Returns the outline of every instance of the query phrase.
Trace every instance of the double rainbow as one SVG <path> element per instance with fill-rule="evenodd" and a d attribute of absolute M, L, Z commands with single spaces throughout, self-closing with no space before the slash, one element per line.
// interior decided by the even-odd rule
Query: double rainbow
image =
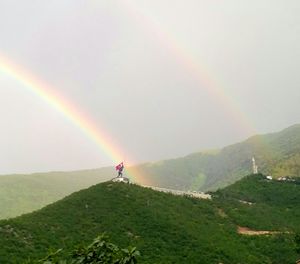
<path fill-rule="evenodd" d="M 117 164 L 124 159 L 120 146 L 116 146 L 113 139 L 105 131 L 102 127 L 100 128 L 98 124 L 81 111 L 79 107 L 74 105 L 60 94 L 56 90 L 40 80 L 19 66 L 14 65 L 11 61 L 0 55 L 0 72 L 10 76 L 14 79 L 21 83 L 31 92 L 35 94 L 73 123 L 77 127 L 90 139 L 96 143 L 107 155 L 113 162 Z M 144 25 L 145 30 L 154 32 L 160 44 L 173 54 L 179 64 L 186 69 L 197 82 L 202 89 L 204 89 L 222 105 L 224 110 L 228 112 L 233 119 L 239 123 L 239 128 L 250 135 L 257 132 L 248 117 L 243 113 L 236 102 L 229 96 L 225 92 L 220 85 L 216 83 L 215 78 L 211 78 L 207 72 L 192 55 L 180 43 L 171 33 L 166 31 L 137 6 L 128 1 L 123 0 L 123 5 L 131 17 L 133 17 Z M 144 184 L 151 185 L 146 177 L 136 170 L 137 167 L 126 168 L 128 175 L 133 179 Z"/>

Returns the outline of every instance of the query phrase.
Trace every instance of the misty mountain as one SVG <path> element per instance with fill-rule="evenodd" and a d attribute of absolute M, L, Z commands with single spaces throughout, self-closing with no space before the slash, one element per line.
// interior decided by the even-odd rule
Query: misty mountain
<path fill-rule="evenodd" d="M 81 189 L 86 188 L 97 183 L 106 181 L 112 178 L 114 172 L 111 167 L 107 168 L 104 168 L 92 170 L 86 170 L 70 172 L 60 172 L 38 173 L 27 175 L 6 175 L 0 176 L 0 218 L 5 218 L 12 217 L 39 209 L 46 205 L 58 200 L 72 193 Z"/>
<path fill-rule="evenodd" d="M 144 164 L 138 166 L 138 171 L 142 173 L 151 182 L 155 185 L 172 189 L 208 191 L 227 186 L 246 175 L 252 173 L 252 157 L 255 157 L 259 172 L 277 177 L 284 176 L 296 176 L 300 175 L 300 124 L 285 129 L 280 132 L 263 135 L 256 135 L 242 142 L 225 147 L 220 150 L 216 150 L 208 152 L 201 152 L 192 154 L 185 157 L 176 159 Z"/>
<path fill-rule="evenodd" d="M 137 173 L 144 176 L 138 178 L 138 183 L 144 185 L 152 184 L 150 185 L 173 189 L 203 191 L 214 190 L 228 185 L 236 181 L 246 175 L 252 173 L 252 157 L 255 157 L 260 172 L 271 175 L 275 177 L 284 176 L 296 176 L 300 175 L 300 124 L 289 127 L 280 132 L 270 134 L 253 136 L 245 141 L 222 148 L 224 149 L 195 153 L 181 158 L 141 164 L 132 168 Z M 100 182 L 109 180 L 116 176 L 114 167 L 107 167 L 98 169 L 70 172 L 59 172 L 39 173 L 28 175 L 14 175 L 0 176 L 0 218 L 5 218 L 12 217 L 38 209 L 48 204 L 58 200 L 74 192 Z"/>

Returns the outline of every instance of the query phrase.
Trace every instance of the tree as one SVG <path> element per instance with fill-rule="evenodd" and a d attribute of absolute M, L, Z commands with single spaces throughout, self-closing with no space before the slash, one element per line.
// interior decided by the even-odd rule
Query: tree
<path fill-rule="evenodd" d="M 135 247 L 131 248 L 120 249 L 119 247 L 108 241 L 108 237 L 104 234 L 94 239 L 92 243 L 86 247 L 79 247 L 72 252 L 69 259 L 63 259 L 59 254 L 63 251 L 60 249 L 51 253 L 43 259 L 36 261 L 28 261 L 23 264 L 30 264 L 99 264 L 97 263 L 106 264 L 137 264 L 137 258 L 140 254 Z"/>

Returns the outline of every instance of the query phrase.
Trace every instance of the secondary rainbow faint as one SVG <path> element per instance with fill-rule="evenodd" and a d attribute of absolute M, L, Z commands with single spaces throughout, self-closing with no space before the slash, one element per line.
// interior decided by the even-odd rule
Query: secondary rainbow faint
<path fill-rule="evenodd" d="M 197 60 L 195 58 L 189 49 L 184 46 L 178 38 L 168 30 L 164 29 L 162 25 L 157 22 L 148 12 L 147 10 L 142 8 L 138 5 L 138 1 L 121 0 L 120 2 L 129 17 L 135 19 L 144 30 L 144 32 L 148 32 L 154 35 L 156 42 L 158 42 L 162 48 L 166 49 L 167 52 L 170 52 L 180 66 L 187 70 L 190 75 L 198 84 L 196 89 L 204 89 L 219 104 L 222 105 L 224 111 L 228 113 L 229 117 L 235 121 L 238 124 L 237 129 L 242 130 L 249 136 L 258 133 L 252 121 L 241 109 L 237 101 L 224 90 L 224 86 L 217 81 L 217 77 L 212 72 L 208 71 L 206 67 Z"/>
<path fill-rule="evenodd" d="M 49 85 L 43 82 L 23 68 L 1 55 L 0 58 L 0 73 L 9 76 L 19 83 L 29 91 L 35 95 L 57 111 L 61 113 L 64 117 L 70 121 L 78 128 L 103 151 L 104 151 L 109 158 L 116 164 L 124 160 L 123 152 L 119 146 L 117 147 L 110 136 L 105 132 L 103 128 L 100 129 L 99 125 L 84 113 L 83 110 L 73 104 L 68 100 L 58 93 L 58 91 Z M 134 181 L 138 182 L 149 183 L 147 179 L 143 178 L 142 174 L 138 174 L 133 168 L 127 167 L 127 175 Z M 126 163 L 131 160 L 126 155 Z"/>

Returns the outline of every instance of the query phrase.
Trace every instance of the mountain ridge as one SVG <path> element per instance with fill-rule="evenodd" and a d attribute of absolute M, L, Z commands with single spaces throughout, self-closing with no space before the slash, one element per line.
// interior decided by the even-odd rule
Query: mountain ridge
<path fill-rule="evenodd" d="M 224 187 L 235 182 L 245 175 L 250 174 L 252 170 L 251 158 L 255 156 L 259 169 L 259 171 L 276 177 L 285 176 L 296 176 L 300 175 L 300 124 L 296 124 L 277 132 L 262 135 L 258 135 L 250 137 L 244 141 L 227 146 L 219 150 L 201 152 L 189 154 L 184 157 L 145 163 L 133 167 L 131 168 L 145 177 L 142 177 L 150 182 L 144 182 L 140 177 L 138 184 L 147 185 L 151 182 L 153 186 L 171 189 L 176 189 L 186 191 L 209 191 Z M 16 175 L 0 176 L 0 219 L 12 217 L 35 210 L 64 197 L 71 193 L 98 183 L 112 179 L 115 175 L 115 169 L 112 167 L 105 167 L 105 168 L 67 172 L 60 172 L 38 173 L 27 175 Z"/>

